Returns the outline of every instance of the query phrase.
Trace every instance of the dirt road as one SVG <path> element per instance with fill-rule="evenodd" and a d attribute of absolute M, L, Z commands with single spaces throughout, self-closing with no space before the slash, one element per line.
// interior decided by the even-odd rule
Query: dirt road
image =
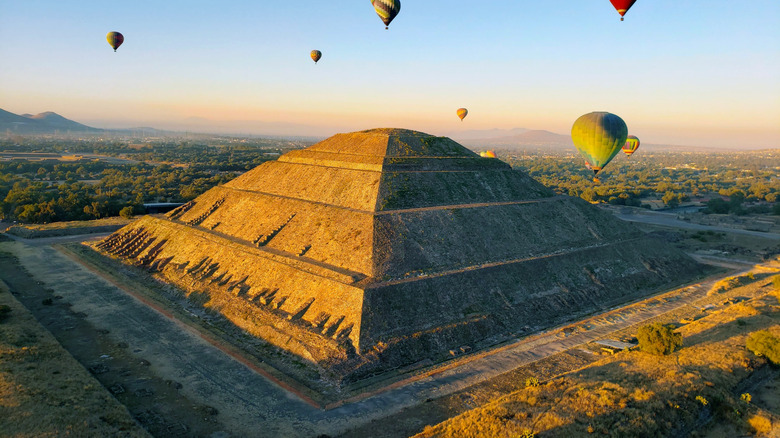
<path fill-rule="evenodd" d="M 676 228 L 704 231 L 724 232 L 726 233 L 746 235 L 775 240 L 780 240 L 780 234 L 731 228 L 697 224 L 677 219 L 677 215 L 675 214 L 647 211 L 622 210 L 619 212 L 613 212 L 616 217 L 624 221 L 639 222 Z"/>
<path fill-rule="evenodd" d="M 21 240 L 0 243 L 0 249 L 14 253 L 22 265 L 46 287 L 53 289 L 91 324 L 98 329 L 107 331 L 116 343 L 127 343 L 137 359 L 149 362 L 150 370 L 159 378 L 182 383 L 181 392 L 194 403 L 215 407 L 224 432 L 236 436 L 316 436 L 322 434 L 335 435 L 422 402 L 462 389 L 512 370 L 520 366 L 593 340 L 606 337 L 612 332 L 682 306 L 706 293 L 715 280 L 688 287 L 685 293 L 676 298 L 665 297 L 653 298 L 643 304 L 578 322 L 578 330 L 558 330 L 542 333 L 492 351 L 461 360 L 456 367 L 443 368 L 370 397 L 329 410 L 317 409 L 258 374 L 197 334 L 194 330 L 148 307 L 119 288 L 94 274 L 50 246 L 57 238 L 46 242 Z"/>

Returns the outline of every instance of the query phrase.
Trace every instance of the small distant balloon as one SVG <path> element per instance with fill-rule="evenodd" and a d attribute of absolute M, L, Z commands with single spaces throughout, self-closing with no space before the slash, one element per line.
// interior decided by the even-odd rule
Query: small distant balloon
<path fill-rule="evenodd" d="M 461 121 L 467 116 L 468 112 L 469 111 L 465 108 L 458 108 L 456 112 Z"/>
<path fill-rule="evenodd" d="M 312 50 L 310 54 L 311 57 L 315 64 L 319 61 L 322 55 L 321 51 L 317 50 Z"/>
<path fill-rule="evenodd" d="M 371 2 L 376 12 L 382 20 L 385 25 L 387 30 L 389 25 L 400 11 L 401 7 L 400 0 L 372 0 Z"/>
<path fill-rule="evenodd" d="M 623 146 L 622 150 L 627 156 L 631 156 L 638 148 L 640 144 L 640 140 L 635 136 L 629 135 L 624 146 Z"/>
<path fill-rule="evenodd" d="M 590 169 L 596 174 L 603 169 L 626 143 L 627 135 L 627 127 L 624 121 L 616 115 L 606 112 L 592 112 L 579 117 L 573 125 L 571 134 L 574 145 L 585 160 Z"/>
<path fill-rule="evenodd" d="M 621 21 L 623 21 L 625 13 L 632 7 L 636 0 L 610 0 L 612 4 L 617 11 L 621 17 Z"/>
<path fill-rule="evenodd" d="M 496 154 L 493 151 L 489 150 L 487 151 L 480 152 L 480 156 L 486 158 L 496 158 Z"/>
<path fill-rule="evenodd" d="M 124 39 L 123 35 L 119 32 L 114 31 L 107 33 L 107 40 L 109 44 L 114 50 L 116 52 L 117 48 L 123 43 Z"/>

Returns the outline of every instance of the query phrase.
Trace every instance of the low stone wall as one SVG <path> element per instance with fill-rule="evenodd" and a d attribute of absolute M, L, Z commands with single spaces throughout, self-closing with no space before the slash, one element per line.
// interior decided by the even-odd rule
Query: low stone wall
<path fill-rule="evenodd" d="M 28 239 L 55 237 L 88 234 L 93 234 L 108 233 L 117 231 L 127 224 L 118 224 L 116 225 L 90 226 L 46 229 L 36 229 L 28 228 L 23 225 L 15 225 L 8 228 L 5 232 L 12 235 Z"/>

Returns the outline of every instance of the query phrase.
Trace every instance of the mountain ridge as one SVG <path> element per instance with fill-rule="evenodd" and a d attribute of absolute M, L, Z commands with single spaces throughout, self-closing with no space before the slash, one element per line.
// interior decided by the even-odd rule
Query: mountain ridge
<path fill-rule="evenodd" d="M 103 132 L 104 130 L 92 127 L 76 122 L 54 112 L 50 111 L 43 112 L 35 115 L 27 114 L 18 115 L 2 109 L 0 109 L 0 131 L 7 131 L 16 134 L 51 134 L 61 131 L 83 132 L 96 133 Z"/>

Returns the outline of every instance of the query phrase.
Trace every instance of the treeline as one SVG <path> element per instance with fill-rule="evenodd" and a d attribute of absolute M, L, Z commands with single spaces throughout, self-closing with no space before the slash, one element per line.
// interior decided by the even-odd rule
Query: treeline
<path fill-rule="evenodd" d="M 220 137 L 196 139 L 115 140 L 95 138 L 77 139 L 13 137 L 0 140 L 0 151 L 58 153 L 63 155 L 90 154 L 128 159 L 142 162 L 138 164 L 117 164 L 102 160 L 85 159 L 73 162 L 19 160 L 0 162 L 0 213 L 2 219 L 33 223 L 93 219 L 111 216 L 143 213 L 143 204 L 154 202 L 187 202 L 214 186 L 228 181 L 241 173 L 290 150 L 305 147 L 307 142 L 269 139 L 247 139 Z"/>
<path fill-rule="evenodd" d="M 741 214 L 771 212 L 780 195 L 780 154 L 772 151 L 750 151 L 752 152 L 711 154 L 701 153 L 636 153 L 629 159 L 621 155 L 615 158 L 599 176 L 600 182 L 593 182 L 593 173 L 585 168 L 581 157 L 570 154 L 535 156 L 520 156 L 508 154 L 507 161 L 514 167 L 525 171 L 545 185 L 554 189 L 557 193 L 580 197 L 590 202 L 604 202 L 612 204 L 650 207 L 646 202 L 650 200 L 659 200 L 671 208 L 692 200 L 706 201 L 710 212 Z"/>
<path fill-rule="evenodd" d="M 22 138 L 12 141 L 8 139 L 0 140 L 0 150 L 19 152 L 42 152 L 66 154 L 92 154 L 118 157 L 152 163 L 186 164 L 212 170 L 225 171 L 245 171 L 290 150 L 308 146 L 308 142 L 265 139 L 237 139 L 216 137 L 216 138 L 197 140 L 178 140 L 160 139 L 152 141 L 127 141 L 94 139 L 68 140 L 52 138 L 36 139 Z"/>
<path fill-rule="evenodd" d="M 228 181 L 237 175 L 230 173 L 223 173 L 201 169 L 197 167 L 178 168 L 167 165 L 154 166 L 145 164 L 131 165 L 117 165 L 100 162 L 82 162 L 70 163 L 13 161 L 0 163 L 0 212 L 5 220 L 14 220 L 30 223 L 44 223 L 60 221 L 93 219 L 119 215 L 124 208 L 123 215 L 143 213 L 143 204 L 151 202 L 183 202 L 192 199 L 212 187 Z"/>
<path fill-rule="evenodd" d="M 20 160 L 0 162 L 0 213 L 4 219 L 36 223 L 99 218 L 120 214 L 141 213 L 143 202 L 186 202 L 214 186 L 228 181 L 238 174 L 291 149 L 303 147 L 304 143 L 269 140 L 231 140 L 226 144 L 218 144 L 225 139 L 216 138 L 204 143 L 164 140 L 139 145 L 130 142 L 89 140 L 79 141 L 57 139 L 0 141 L 0 149 L 28 152 L 92 153 L 122 157 L 155 164 L 116 164 L 97 160 L 35 162 Z M 624 205 L 649 207 L 651 201 L 671 207 L 690 201 L 706 202 L 708 212 L 738 214 L 780 212 L 780 153 L 773 151 L 754 151 L 742 153 L 655 153 L 641 150 L 628 159 L 620 153 L 599 176 L 600 183 L 593 182 L 593 173 L 586 169 L 581 158 L 572 154 L 557 154 L 546 151 L 522 154 L 499 150 L 499 157 L 561 194 L 580 197 L 588 201 Z"/>

